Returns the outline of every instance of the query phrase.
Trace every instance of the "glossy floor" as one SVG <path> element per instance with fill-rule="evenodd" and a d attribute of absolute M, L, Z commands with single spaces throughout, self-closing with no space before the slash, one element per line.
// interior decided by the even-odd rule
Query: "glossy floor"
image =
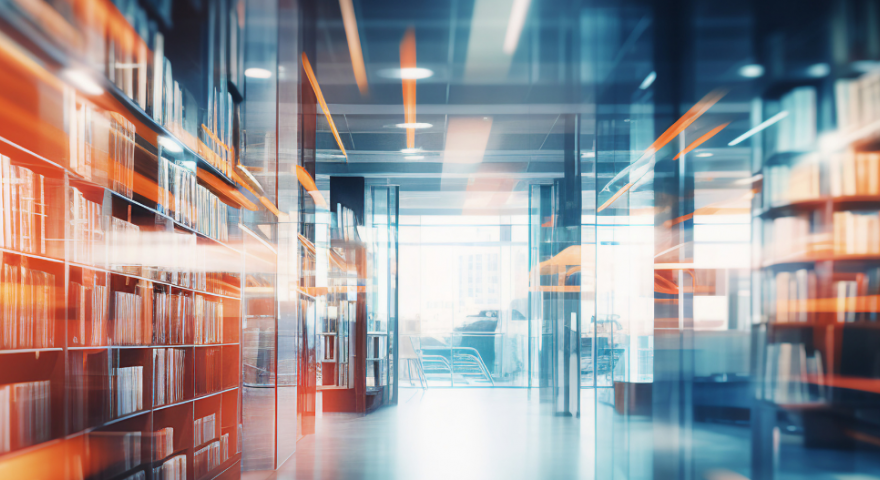
<path fill-rule="evenodd" d="M 615 414 L 611 389 L 582 390 L 582 418 L 556 417 L 537 389 L 496 388 L 419 390 L 402 388 L 399 407 L 384 408 L 365 417 L 352 414 L 318 414 L 315 433 L 297 442 L 297 453 L 275 473 L 246 473 L 243 480 L 371 480 L 602 479 L 629 480 L 658 478 L 654 462 L 661 455 L 679 456 L 680 446 L 671 442 L 663 427 L 645 416 Z M 694 447 L 686 461 L 687 477 L 696 480 L 742 480 L 750 478 L 750 427 L 746 424 L 737 425 L 696 422 L 689 440 Z M 880 471 L 880 461 L 844 452 L 803 449 L 795 437 L 781 436 L 782 452 L 778 474 L 780 479 L 863 480 L 879 478 L 866 472 Z"/>

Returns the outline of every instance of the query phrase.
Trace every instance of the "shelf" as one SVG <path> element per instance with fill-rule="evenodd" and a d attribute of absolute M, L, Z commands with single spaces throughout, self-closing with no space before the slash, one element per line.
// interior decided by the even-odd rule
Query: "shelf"
<path fill-rule="evenodd" d="M 63 350 L 63 348 L 57 347 L 52 347 L 50 348 L 42 348 L 20 349 L 14 349 L 0 350 L 0 355 L 13 354 L 38 353 L 49 352 L 59 352 Z"/>
<path fill-rule="evenodd" d="M 849 377 L 836 375 L 827 375 L 821 379 L 815 376 L 809 376 L 802 381 L 813 384 L 823 385 L 827 387 L 839 388 L 880 394 L 880 379 L 872 378 Z"/>
<path fill-rule="evenodd" d="M 859 207 L 876 207 L 880 210 L 880 195 L 853 195 L 851 196 L 829 197 L 823 197 L 812 199 L 806 199 L 793 202 L 788 204 L 771 207 L 766 209 L 758 215 L 762 218 L 769 219 L 784 216 L 804 210 L 814 210 L 826 206 L 829 202 L 836 207 L 838 206 Z"/>
<path fill-rule="evenodd" d="M 219 180 L 230 186 L 235 187 L 235 182 L 221 172 L 200 155 L 179 139 L 163 126 L 157 122 L 136 103 L 125 94 L 101 72 L 95 71 L 88 62 L 84 61 L 72 52 L 63 47 L 59 47 L 55 39 L 47 37 L 36 29 L 29 26 L 29 22 L 26 18 L 18 16 L 17 21 L 11 21 L 7 23 L 29 41 L 33 47 L 39 50 L 39 54 L 49 58 L 62 68 L 67 68 L 88 69 L 91 77 L 123 107 L 131 113 L 138 121 L 158 135 L 165 136 L 175 139 L 185 152 L 193 156 L 197 161 L 199 168 L 208 172 Z M 134 28 L 126 23 L 126 26 L 134 32 Z M 13 15 L 8 10 L 5 15 Z M 57 76 L 55 72 L 50 73 Z"/>
<path fill-rule="evenodd" d="M 17 255 L 21 256 L 35 259 L 59 264 L 63 264 L 64 260 L 57 259 L 51 257 L 43 256 L 36 254 L 26 253 L 4 248 L 0 248 L 0 252 L 7 254 Z"/>
<path fill-rule="evenodd" d="M 26 149 L 7 139 L 0 137 L 0 144 L 4 144 L 32 158 L 44 163 L 51 168 L 67 174 L 71 181 L 72 186 L 94 189 L 108 192 L 116 198 L 129 203 L 131 205 L 148 212 L 164 218 L 171 222 L 176 227 L 191 233 L 195 234 L 199 237 L 216 243 L 242 256 L 241 251 L 222 241 L 201 233 L 195 229 L 175 220 L 167 214 L 161 213 L 154 208 L 143 204 L 131 198 L 125 196 L 116 191 L 85 179 L 74 172 L 60 165 L 34 153 Z M 43 259 L 50 261 L 59 261 L 59 260 L 37 255 L 21 253 L 16 251 L 9 250 L 9 253 L 13 253 Z M 4 151 L 0 148 L 0 152 Z"/>
<path fill-rule="evenodd" d="M 69 265 L 73 267 L 81 268 L 104 273 L 122 276 L 135 279 L 142 280 L 157 284 L 188 291 L 203 295 L 207 295 L 225 298 L 233 300 L 241 300 L 241 298 L 222 294 L 203 291 L 170 283 L 141 276 L 108 269 L 103 267 L 99 267 L 91 265 L 74 262 L 70 262 Z"/>
<path fill-rule="evenodd" d="M 880 254 L 852 254 L 848 255 L 831 255 L 803 257 L 793 257 L 788 259 L 776 260 L 762 264 L 762 268 L 771 268 L 790 265 L 814 263 L 819 262 L 880 262 Z"/>

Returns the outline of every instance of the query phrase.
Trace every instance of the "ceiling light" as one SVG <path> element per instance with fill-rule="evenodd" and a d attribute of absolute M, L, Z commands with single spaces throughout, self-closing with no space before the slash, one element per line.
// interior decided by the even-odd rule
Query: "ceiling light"
<path fill-rule="evenodd" d="M 588 152 L 582 152 L 581 155 L 582 158 L 595 158 L 595 152 L 590 151 Z"/>
<path fill-rule="evenodd" d="M 761 65 L 755 64 L 743 65 L 739 70 L 739 75 L 748 78 L 757 78 L 763 76 L 764 72 L 764 67 Z"/>
<path fill-rule="evenodd" d="M 245 76 L 251 78 L 262 79 L 266 79 L 271 77 L 272 75 L 270 71 L 266 69 L 260 68 L 249 68 L 245 70 Z"/>
<path fill-rule="evenodd" d="M 422 123 L 416 122 L 414 123 L 405 123 L 397 124 L 394 126 L 398 128 L 411 129 L 425 129 L 430 128 L 434 125 L 427 123 Z"/>
<path fill-rule="evenodd" d="M 825 77 L 830 74 L 830 66 L 826 63 L 818 63 L 811 66 L 807 68 L 807 73 L 810 77 L 817 78 L 821 78 Z"/>
<path fill-rule="evenodd" d="M 178 143 L 178 142 L 171 138 L 162 136 L 158 136 L 158 141 L 161 146 L 168 151 L 172 153 L 179 153 L 183 151 L 182 147 Z"/>
<path fill-rule="evenodd" d="M 69 69 L 64 71 L 63 74 L 64 78 L 85 94 L 92 95 L 102 95 L 105 91 L 90 75 L 85 72 L 78 70 Z"/>
<path fill-rule="evenodd" d="M 405 160 L 421 160 L 425 158 L 424 156 L 407 156 L 406 155 Z"/>
<path fill-rule="evenodd" d="M 422 150 L 419 148 L 405 148 L 400 150 L 401 152 L 402 153 L 407 154 L 411 154 L 420 152 Z"/>
<path fill-rule="evenodd" d="M 656 73 L 657 72 L 653 71 L 648 74 L 640 85 L 639 87 L 642 91 L 647 89 L 652 85 L 656 78 Z"/>
<path fill-rule="evenodd" d="M 702 152 L 695 155 L 697 157 L 704 158 L 711 157 L 715 154 L 708 152 Z"/>
<path fill-rule="evenodd" d="M 431 70 L 426 68 L 416 67 L 411 68 L 404 68 L 384 69 L 377 72 L 380 76 L 387 78 L 400 79 L 413 79 L 417 80 L 431 77 L 435 73 Z"/>

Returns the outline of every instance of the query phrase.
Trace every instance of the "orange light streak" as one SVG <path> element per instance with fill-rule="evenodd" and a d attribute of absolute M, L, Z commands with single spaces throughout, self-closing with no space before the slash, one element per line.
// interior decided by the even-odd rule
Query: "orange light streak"
<path fill-rule="evenodd" d="M 369 89 L 361 45 L 359 37 L 354 8 L 351 0 L 339 0 L 340 8 L 342 15 L 343 23 L 346 34 L 355 80 L 362 95 L 367 95 Z"/>
<path fill-rule="evenodd" d="M 693 150 L 711 138 L 718 133 L 728 125 L 729 125 L 729 122 L 718 126 L 713 129 L 705 134 L 701 136 L 676 155 L 673 159 L 673 161 L 678 159 L 682 155 L 686 154 Z"/>
<path fill-rule="evenodd" d="M 324 113 L 338 146 L 347 160 L 348 158 L 347 153 L 342 142 L 337 128 L 333 120 L 321 90 L 306 54 L 302 53 L 303 68 L 308 79 L 313 89 L 317 99 Z"/>
<path fill-rule="evenodd" d="M 683 131 L 723 97 L 727 92 L 723 90 L 713 90 L 705 96 L 693 106 L 681 117 L 652 143 L 652 145 L 644 152 L 639 161 L 656 153 Z M 635 182 L 630 182 L 619 190 L 619 191 L 596 210 L 600 212 L 612 204 L 621 195 L 627 191 L 633 186 Z"/>
<path fill-rule="evenodd" d="M 417 63 L 416 58 L 416 43 L 414 30 L 411 26 L 406 32 L 400 44 L 400 64 L 401 70 L 415 68 Z M 404 79 L 402 81 L 403 103 L 404 107 L 405 123 L 410 124 L 416 123 L 416 79 Z M 411 149 L 415 147 L 414 140 L 415 132 L 415 128 L 407 128 L 407 148 Z"/>
<path fill-rule="evenodd" d="M 305 190 L 311 195 L 317 206 L 324 208 L 328 208 L 328 205 L 316 186 L 315 182 L 306 170 L 300 166 L 296 166 L 296 172 L 297 178 Z"/>

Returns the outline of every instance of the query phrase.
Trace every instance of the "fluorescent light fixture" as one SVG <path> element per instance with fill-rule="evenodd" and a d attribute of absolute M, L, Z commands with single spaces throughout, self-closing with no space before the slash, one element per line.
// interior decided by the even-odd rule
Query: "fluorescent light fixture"
<path fill-rule="evenodd" d="M 523 29 L 530 4 L 530 0 L 514 0 L 505 36 L 503 48 L 503 52 L 508 55 L 515 53 L 521 33 Z"/>
<path fill-rule="evenodd" d="M 257 240 L 265 246 L 277 256 L 277 250 L 270 244 L 260 236 L 240 223 L 238 225 L 241 230 L 247 233 Z"/>
<path fill-rule="evenodd" d="M 817 78 L 822 78 L 828 76 L 830 73 L 830 66 L 826 63 L 818 63 L 808 67 L 806 72 L 810 77 Z"/>
<path fill-rule="evenodd" d="M 402 152 L 400 153 L 408 154 L 412 154 L 417 153 L 421 151 L 421 148 L 406 148 L 399 150 Z"/>
<path fill-rule="evenodd" d="M 415 156 L 409 156 L 403 157 L 407 160 L 421 160 L 425 158 L 424 156 L 417 155 Z"/>
<path fill-rule="evenodd" d="M 87 73 L 81 70 L 69 69 L 63 72 L 63 77 L 79 90 L 88 95 L 101 95 L 104 93 L 104 89 Z"/>
<path fill-rule="evenodd" d="M 655 71 L 651 71 L 645 78 L 642 82 L 639 87 L 641 90 L 645 90 L 649 88 L 654 82 L 656 79 L 656 73 Z"/>
<path fill-rule="evenodd" d="M 710 152 L 702 152 L 695 155 L 696 157 L 705 158 L 712 157 L 714 154 Z"/>
<path fill-rule="evenodd" d="M 764 68 L 762 65 L 754 64 L 749 64 L 741 67 L 738 72 L 742 77 L 751 78 L 757 78 L 763 76 L 764 72 Z"/>
<path fill-rule="evenodd" d="M 411 129 L 425 129 L 430 128 L 434 125 L 427 123 L 423 123 L 416 122 L 412 123 L 403 123 L 394 125 L 396 128 Z"/>
<path fill-rule="evenodd" d="M 417 80 L 431 77 L 434 73 L 432 70 L 420 67 L 415 67 L 411 68 L 404 68 L 384 69 L 377 72 L 379 76 L 395 79 L 413 79 Z"/>
<path fill-rule="evenodd" d="M 245 76 L 251 78 L 262 79 L 266 79 L 271 77 L 272 75 L 270 71 L 266 69 L 260 68 L 249 68 L 245 70 Z"/>
<path fill-rule="evenodd" d="M 590 151 L 588 152 L 582 152 L 581 155 L 582 158 L 595 158 L 595 152 Z"/>
<path fill-rule="evenodd" d="M 165 149 L 172 153 L 179 153 L 183 151 L 183 150 L 179 143 L 175 140 L 171 138 L 163 136 L 159 136 L 158 139 L 159 144 Z"/>
<path fill-rule="evenodd" d="M 755 127 L 749 130 L 729 143 L 728 146 L 734 146 L 749 138 L 759 132 L 776 123 L 786 117 L 790 113 L 787 111 L 782 111 Z"/>

